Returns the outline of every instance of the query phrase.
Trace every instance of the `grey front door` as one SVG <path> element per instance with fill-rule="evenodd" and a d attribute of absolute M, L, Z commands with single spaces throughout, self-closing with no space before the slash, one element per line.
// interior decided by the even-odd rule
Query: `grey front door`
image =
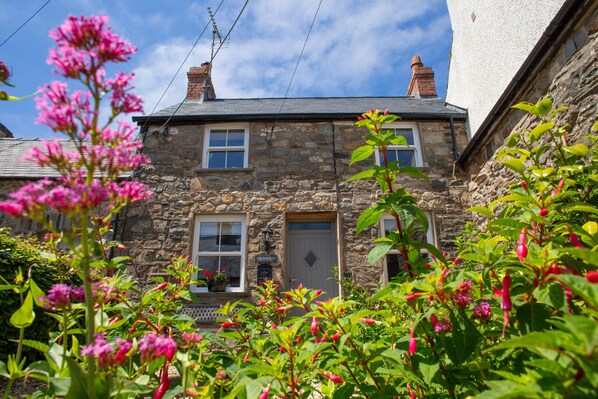
<path fill-rule="evenodd" d="M 338 295 L 338 284 L 335 278 L 334 268 L 338 268 L 336 244 L 333 221 L 289 221 L 287 235 L 287 250 L 286 261 L 288 282 L 290 288 L 295 288 L 301 283 L 305 287 L 315 289 L 321 289 L 326 293 L 326 297 L 332 297 Z"/>

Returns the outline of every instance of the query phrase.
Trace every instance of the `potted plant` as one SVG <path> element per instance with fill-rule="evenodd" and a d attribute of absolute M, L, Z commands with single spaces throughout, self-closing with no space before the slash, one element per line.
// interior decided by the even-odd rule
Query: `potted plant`
<path fill-rule="evenodd" d="M 230 280 L 230 276 L 226 274 L 226 270 L 222 268 L 219 272 L 213 273 L 207 270 L 203 271 L 205 277 L 205 281 L 207 285 L 210 292 L 224 292 L 228 283 Z"/>

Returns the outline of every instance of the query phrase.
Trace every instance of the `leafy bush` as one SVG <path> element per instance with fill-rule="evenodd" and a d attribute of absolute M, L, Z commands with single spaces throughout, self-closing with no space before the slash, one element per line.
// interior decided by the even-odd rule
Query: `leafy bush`
<path fill-rule="evenodd" d="M 66 260 L 54 256 L 47 244 L 43 244 L 32 238 L 14 237 L 10 230 L 6 228 L 0 228 L 0 276 L 7 282 L 12 284 L 20 269 L 24 276 L 30 275 L 43 291 L 47 291 L 53 284 L 63 281 L 70 283 L 75 283 L 79 280 L 71 273 L 66 273 L 68 266 Z M 20 306 L 19 297 L 11 290 L 1 290 L 0 295 L 0 325 L 6 326 L 0 329 L 0 359 L 6 360 L 7 356 L 15 352 L 17 345 L 13 340 L 18 336 L 18 330 L 11 325 L 9 321 L 11 316 Z M 37 311 L 34 323 L 25 332 L 25 338 L 30 340 L 47 341 L 51 331 L 56 329 L 57 321 L 42 311 Z M 24 348 L 24 354 L 31 360 L 40 357 L 40 353 L 29 348 Z"/>

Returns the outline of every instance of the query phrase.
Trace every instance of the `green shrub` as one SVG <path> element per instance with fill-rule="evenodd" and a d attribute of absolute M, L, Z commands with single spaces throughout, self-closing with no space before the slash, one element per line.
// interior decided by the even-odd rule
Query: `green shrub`
<path fill-rule="evenodd" d="M 64 260 L 50 260 L 51 256 L 48 246 L 33 239 L 12 236 L 10 229 L 0 227 L 0 276 L 11 284 L 20 268 L 25 277 L 30 272 L 33 279 L 45 293 L 54 283 L 59 282 L 61 271 L 67 283 L 76 280 L 75 276 L 64 272 L 68 266 Z M 4 326 L 0 331 L 0 359 L 6 360 L 7 356 L 16 352 L 17 343 L 10 341 L 18 337 L 18 329 L 12 326 L 9 320 L 11 316 L 19 307 L 19 296 L 11 290 L 0 291 L 0 325 Z M 25 339 L 35 340 L 43 342 L 48 341 L 50 331 L 56 329 L 57 321 L 45 313 L 42 309 L 35 308 L 36 315 L 34 323 L 29 327 L 25 329 Z M 29 348 L 24 348 L 24 353 L 30 361 L 41 355 L 39 351 Z"/>

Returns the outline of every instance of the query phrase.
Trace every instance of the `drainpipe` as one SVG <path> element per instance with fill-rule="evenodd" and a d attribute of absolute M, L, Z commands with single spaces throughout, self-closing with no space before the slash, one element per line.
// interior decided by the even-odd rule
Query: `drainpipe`
<path fill-rule="evenodd" d="M 455 131 L 453 116 L 449 116 L 450 129 L 451 133 L 452 142 L 453 156 L 453 172 L 452 177 L 455 181 L 456 177 L 456 164 L 459 157 Z"/>

